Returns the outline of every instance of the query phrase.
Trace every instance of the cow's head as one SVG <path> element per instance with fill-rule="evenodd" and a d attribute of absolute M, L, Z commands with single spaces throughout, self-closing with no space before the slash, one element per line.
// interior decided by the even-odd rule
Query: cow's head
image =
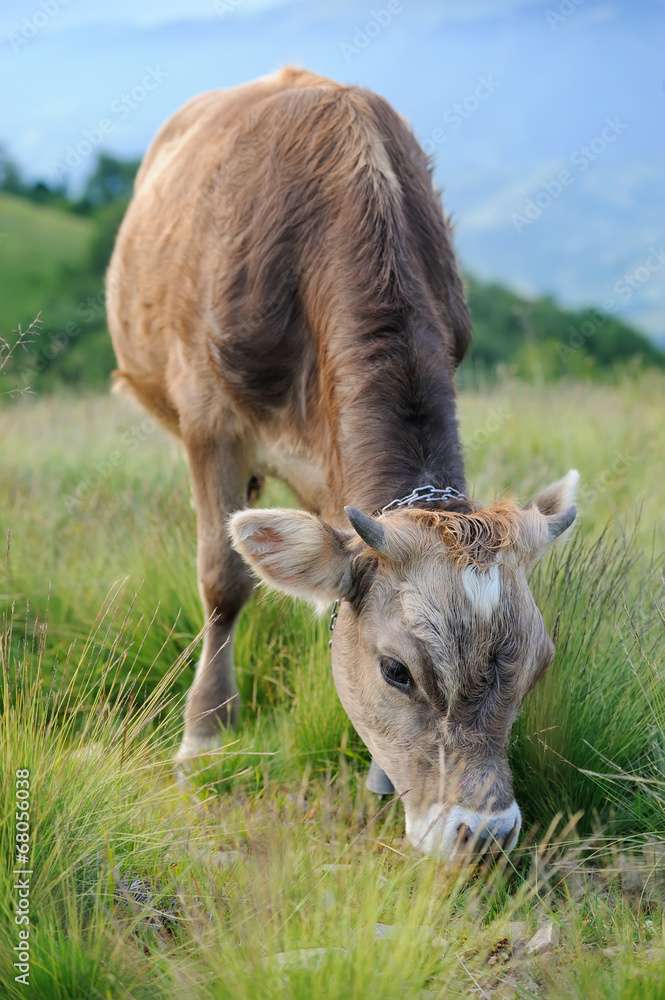
<path fill-rule="evenodd" d="M 403 797 L 408 838 L 418 848 L 448 858 L 463 855 L 490 841 L 512 849 L 520 833 L 521 817 L 513 792 L 507 749 L 511 728 L 523 700 L 550 663 L 554 648 L 525 580 L 529 565 L 574 521 L 573 492 L 579 475 L 574 471 L 536 496 L 523 508 L 508 500 L 467 514 L 406 508 L 374 518 L 350 507 L 346 512 L 355 531 L 342 532 L 303 511 L 279 509 L 239 511 L 229 523 L 234 545 L 261 578 L 272 587 L 325 606 L 339 597 L 341 603 L 332 648 L 334 680 L 343 706 L 377 762 Z"/>

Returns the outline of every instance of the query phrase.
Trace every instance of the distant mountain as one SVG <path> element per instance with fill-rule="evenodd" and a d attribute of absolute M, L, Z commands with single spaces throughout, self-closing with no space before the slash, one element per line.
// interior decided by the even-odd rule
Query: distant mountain
<path fill-rule="evenodd" d="M 364 84 L 385 95 L 411 122 L 434 159 L 447 208 L 455 218 L 458 246 L 466 267 L 484 279 L 502 281 L 526 295 L 551 294 L 571 307 L 614 301 L 620 316 L 665 343 L 665 185 L 665 152 L 662 147 L 665 6 L 655 0 L 563 3 L 488 2 L 463 4 L 431 0 L 380 0 L 374 5 L 323 0 L 278 3 L 258 12 L 243 0 L 216 0 L 208 6 L 196 5 L 196 19 L 138 23 L 116 19 L 76 24 L 74 4 L 19 47 L 6 34 L 0 70 L 1 93 L 14 96 L 3 104 L 2 134 L 15 158 L 34 176 L 65 176 L 80 187 L 99 147 L 127 156 L 141 155 L 162 121 L 190 96 L 205 89 L 230 86 L 294 61 L 340 80 Z"/>
<path fill-rule="evenodd" d="M 473 325 L 472 346 L 462 372 L 469 368 L 491 370 L 500 364 L 520 376 L 547 380 L 563 376 L 584 377 L 602 376 L 615 366 L 642 365 L 665 367 L 665 353 L 646 337 L 612 313 L 603 309 L 565 310 L 549 297 L 525 298 L 499 284 L 481 282 L 468 275 L 466 279 L 468 303 Z"/>

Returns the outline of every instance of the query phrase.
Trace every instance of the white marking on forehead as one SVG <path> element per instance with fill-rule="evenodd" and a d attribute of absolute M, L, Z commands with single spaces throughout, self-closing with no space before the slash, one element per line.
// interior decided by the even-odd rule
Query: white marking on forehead
<path fill-rule="evenodd" d="M 474 566 L 466 566 L 461 571 L 461 576 L 465 591 L 475 611 L 489 621 L 498 605 L 501 593 L 498 563 L 494 563 L 486 570 L 480 570 Z"/>

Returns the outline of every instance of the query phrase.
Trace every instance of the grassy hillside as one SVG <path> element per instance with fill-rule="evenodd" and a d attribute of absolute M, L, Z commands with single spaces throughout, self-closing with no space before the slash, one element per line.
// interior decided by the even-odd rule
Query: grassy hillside
<path fill-rule="evenodd" d="M 68 289 L 62 287 L 63 270 L 73 272 L 85 269 L 90 244 L 95 226 L 94 220 L 82 218 L 50 207 L 36 205 L 23 198 L 0 192 L 0 285 L 2 292 L 0 299 L 0 330 L 6 334 L 20 325 L 26 327 L 40 311 L 45 319 L 49 309 L 67 295 Z"/>
<path fill-rule="evenodd" d="M 103 161 L 90 190 L 91 203 L 71 205 L 69 211 L 0 192 L 0 332 L 7 335 L 21 323 L 24 327 L 41 312 L 43 331 L 27 353 L 18 352 L 9 375 L 18 388 L 27 385 L 44 392 L 67 386 L 104 387 L 115 362 L 105 324 L 103 277 L 126 201 L 111 195 L 121 181 L 128 189 L 130 177 L 118 177 L 137 165 Z M 486 376 L 502 364 L 511 372 L 530 379 L 551 380 L 562 375 L 606 378 L 617 368 L 663 366 L 665 357 L 647 338 L 612 315 L 587 310 L 566 311 L 547 298 L 527 300 L 498 285 L 481 283 L 468 275 L 467 287 L 474 332 L 472 351 L 462 370 L 463 381 L 472 386 L 479 373 Z M 72 214 L 85 208 L 89 217 Z M 111 169 L 113 186 L 105 173 Z"/>
<path fill-rule="evenodd" d="M 557 659 L 523 708 L 509 750 L 526 828 L 519 849 L 492 875 L 459 876 L 433 859 L 419 859 L 404 840 L 401 803 L 378 802 L 361 787 L 368 756 L 340 706 L 330 674 L 326 624 L 298 605 L 258 594 L 242 616 L 236 652 L 243 707 L 241 728 L 182 790 L 174 781 L 170 760 L 181 731 L 183 698 L 191 677 L 201 619 L 195 576 L 194 520 L 186 467 L 178 446 L 126 400 L 111 397 L 22 401 L 0 411 L 0 535 L 11 543 L 0 573 L 2 603 L 0 773 L 3 801 L 0 833 L 0 996 L 46 1000 L 124 998 L 319 998 L 503 996 L 638 1000 L 661 997 L 665 962 L 664 878 L 661 855 L 665 823 L 665 711 L 660 558 L 665 540 L 658 476 L 665 443 L 662 409 L 665 375 L 654 371 L 616 385 L 572 382 L 540 386 L 509 378 L 460 397 L 461 424 L 470 482 L 483 500 L 498 490 L 525 497 L 574 465 L 582 472 L 579 524 L 571 540 L 558 546 L 534 568 L 532 586 L 549 628 L 558 631 Z M 12 854 L 14 773 L 18 767 L 31 770 L 32 969 L 30 989 L 13 982 Z M 561 933 L 558 947 L 530 956 L 518 941 L 550 921 Z M 272 482 L 264 502 L 288 502 L 284 490 Z"/>
<path fill-rule="evenodd" d="M 0 192 L 0 330 L 9 340 L 19 324 L 25 329 L 39 313 L 42 323 L 41 332 L 26 351 L 18 351 L 2 380 L 21 389 L 28 385 L 36 390 L 48 391 L 64 386 L 105 385 L 113 366 L 113 354 L 105 324 L 103 282 L 104 261 L 98 262 L 96 251 L 100 238 L 104 238 L 100 218 L 85 218 L 57 208 L 36 204 L 24 198 Z M 112 220 L 113 230 L 118 222 L 117 211 Z"/>

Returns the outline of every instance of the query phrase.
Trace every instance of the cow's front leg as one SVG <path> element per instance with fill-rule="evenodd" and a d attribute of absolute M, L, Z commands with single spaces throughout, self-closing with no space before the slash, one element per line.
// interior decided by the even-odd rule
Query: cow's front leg
<path fill-rule="evenodd" d="M 252 473 L 247 444 L 239 438 L 203 437 L 191 433 L 183 436 L 188 456 L 197 515 L 197 563 L 199 587 L 208 626 L 195 676 L 186 703 L 184 736 L 177 757 L 181 763 L 202 751 L 220 745 L 223 727 L 236 725 L 239 709 L 239 697 L 233 662 L 233 636 L 240 612 L 252 593 L 254 582 L 248 567 L 230 545 L 226 528 L 228 516 L 254 499 L 258 493 L 258 480 Z"/>

